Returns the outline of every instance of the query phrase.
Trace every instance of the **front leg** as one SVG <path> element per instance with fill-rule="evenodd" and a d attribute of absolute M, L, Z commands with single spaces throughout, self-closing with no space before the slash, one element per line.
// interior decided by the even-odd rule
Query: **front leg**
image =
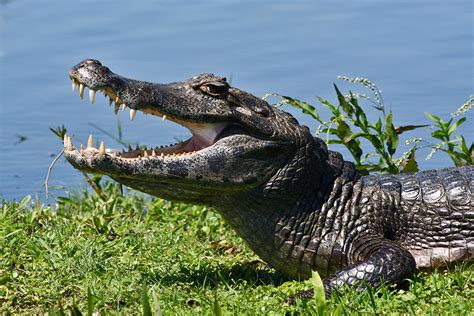
<path fill-rule="evenodd" d="M 416 267 L 415 261 L 413 257 L 409 252 L 398 245 L 397 243 L 387 239 L 361 238 L 354 243 L 355 252 L 351 255 L 352 259 L 355 263 L 339 271 L 332 276 L 326 278 L 323 282 L 326 294 L 329 295 L 335 289 L 340 288 L 345 285 L 356 287 L 357 290 L 362 290 L 368 287 L 377 288 L 383 283 L 388 284 L 398 283 L 412 274 Z M 293 298 L 309 298 L 313 297 L 313 290 L 297 293 Z"/>
<path fill-rule="evenodd" d="M 343 269 L 335 274 L 335 275 L 324 280 L 326 293 L 330 293 L 333 289 L 338 288 L 344 285 L 355 286 L 359 289 L 363 289 L 369 286 L 376 289 L 383 283 L 389 284 L 398 283 L 412 274 L 416 267 L 415 261 L 412 255 L 407 251 L 394 242 L 386 239 L 373 239 L 365 242 L 364 249 L 360 252 L 364 254 L 360 261 Z"/>

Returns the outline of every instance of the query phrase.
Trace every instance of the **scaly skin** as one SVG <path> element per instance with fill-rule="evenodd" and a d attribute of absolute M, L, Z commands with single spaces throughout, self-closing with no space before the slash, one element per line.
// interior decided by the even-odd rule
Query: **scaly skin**
<path fill-rule="evenodd" d="M 156 84 L 124 78 L 115 74 L 95 60 L 85 60 L 71 69 L 70 76 L 74 83 L 105 92 L 110 98 L 134 110 L 163 117 L 187 127 L 194 137 L 170 147 L 151 150 L 139 149 L 120 154 L 90 147 L 84 150 L 75 149 L 69 137 L 65 137 L 65 156 L 74 167 L 83 171 L 104 174 L 127 186 L 165 199 L 211 205 L 218 209 L 226 220 L 259 256 L 279 271 L 292 278 L 309 278 L 312 269 L 326 277 L 324 282 L 327 293 L 343 285 L 353 285 L 361 289 L 368 285 L 377 288 L 382 282 L 396 283 L 410 276 L 416 267 L 436 267 L 447 263 L 473 259 L 474 249 L 474 167 L 452 168 L 401 175 L 361 176 L 352 163 L 345 161 L 339 153 L 330 151 L 320 139 L 312 137 L 307 127 L 301 125 L 289 114 L 272 107 L 262 100 L 227 84 L 225 78 L 204 74 L 185 81 L 168 84 Z"/>

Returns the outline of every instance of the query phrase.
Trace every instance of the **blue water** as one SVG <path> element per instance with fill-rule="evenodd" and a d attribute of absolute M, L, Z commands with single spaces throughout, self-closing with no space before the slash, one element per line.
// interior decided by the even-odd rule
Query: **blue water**
<path fill-rule="evenodd" d="M 382 89 L 386 104 L 394 110 L 397 122 L 407 124 L 426 123 L 425 110 L 446 118 L 474 92 L 473 15 L 473 0 L 451 1 L 317 1 L 150 1 L 63 1 L 1 0 L 0 7 L 2 20 L 0 53 L 1 65 L 0 149 L 0 198 L 19 199 L 25 195 L 37 193 L 44 200 L 43 182 L 53 156 L 60 151 L 62 144 L 48 129 L 64 124 L 74 136 L 75 143 L 85 142 L 90 131 L 110 147 L 118 146 L 109 136 L 89 125 L 93 123 L 115 135 L 117 122 L 105 99 L 99 98 L 93 106 L 72 93 L 67 69 L 85 58 L 97 58 L 117 73 L 137 79 L 160 82 L 181 80 L 202 72 L 211 72 L 232 78 L 232 84 L 259 96 L 269 92 L 277 92 L 315 103 L 315 94 L 334 101 L 333 83 L 338 75 L 363 76 L 372 80 Z M 133 123 L 129 122 L 128 113 L 122 113 L 121 121 L 126 139 L 149 144 L 164 144 L 187 137 L 187 130 L 173 124 L 139 114 Z M 56 196 L 83 184 L 82 175 L 60 158 L 51 176 L 50 182 Z M 451 165 L 446 156 L 438 155 L 426 162 L 420 154 L 421 166 L 425 169 Z M 462 131 L 472 142 L 474 134 L 473 113 Z M 289 109 L 302 122 L 314 128 L 314 123 L 296 111 Z M 410 135 L 428 135 L 428 129 Z M 340 82 L 342 89 L 348 86 Z"/>

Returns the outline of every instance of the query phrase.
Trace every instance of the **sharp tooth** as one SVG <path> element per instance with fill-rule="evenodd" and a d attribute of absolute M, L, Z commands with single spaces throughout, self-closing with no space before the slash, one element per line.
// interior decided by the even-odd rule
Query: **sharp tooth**
<path fill-rule="evenodd" d="M 89 92 L 89 97 L 92 104 L 94 103 L 95 99 L 96 91 L 92 89 L 90 89 Z"/>
<path fill-rule="evenodd" d="M 94 148 L 94 143 L 93 138 L 91 133 L 88 139 L 87 148 Z"/>
<path fill-rule="evenodd" d="M 130 120 L 133 121 L 135 119 L 137 110 L 133 109 L 130 109 Z"/>
<path fill-rule="evenodd" d="M 72 91 L 74 92 L 77 86 L 77 84 L 75 80 L 73 78 L 72 81 Z"/>
<path fill-rule="evenodd" d="M 167 116 L 165 115 L 163 115 L 162 120 L 165 121 Z"/>
<path fill-rule="evenodd" d="M 101 155 L 105 155 L 106 152 L 104 142 L 101 142 L 100 146 L 99 147 L 99 154 Z"/>
<path fill-rule="evenodd" d="M 70 137 L 68 135 L 68 141 L 71 147 L 71 150 L 74 150 L 75 148 Z"/>
<path fill-rule="evenodd" d="M 82 144 L 80 144 L 80 151 L 81 155 L 84 154 L 84 148 Z"/>
<path fill-rule="evenodd" d="M 80 82 L 79 89 L 79 94 L 81 99 L 83 99 L 84 89 L 85 88 L 83 84 L 81 83 Z"/>
<path fill-rule="evenodd" d="M 137 151 L 141 149 L 140 148 L 138 144 L 137 143 L 135 151 L 136 149 Z"/>
<path fill-rule="evenodd" d="M 66 135 L 65 137 L 66 139 L 65 144 L 67 145 L 65 146 L 67 150 L 73 150 L 73 146 L 71 140 L 71 138 L 70 137 Z"/>
<path fill-rule="evenodd" d="M 117 102 L 114 107 L 114 112 L 117 116 L 120 106 Z"/>
<path fill-rule="evenodd" d="M 111 106 L 113 102 L 113 101 L 110 97 L 109 99 L 109 106 Z"/>
<path fill-rule="evenodd" d="M 164 157 L 164 153 L 162 153 L 161 152 L 160 157 Z"/>
<path fill-rule="evenodd" d="M 126 107 L 126 104 L 122 104 L 122 111 L 125 111 Z"/>
<path fill-rule="evenodd" d="M 146 150 L 144 152 L 144 157 L 147 158 L 149 156 Z"/>
<path fill-rule="evenodd" d="M 157 156 L 155 150 L 152 150 L 152 157 L 156 157 Z"/>
<path fill-rule="evenodd" d="M 128 144 L 128 151 L 132 151 L 133 150 L 130 144 Z"/>
<path fill-rule="evenodd" d="M 64 138 L 64 148 L 67 150 L 72 150 L 72 146 L 70 137 L 67 135 L 65 135 Z"/>
<path fill-rule="evenodd" d="M 117 103 L 121 103 L 121 101 L 119 97 L 117 95 L 115 101 Z"/>

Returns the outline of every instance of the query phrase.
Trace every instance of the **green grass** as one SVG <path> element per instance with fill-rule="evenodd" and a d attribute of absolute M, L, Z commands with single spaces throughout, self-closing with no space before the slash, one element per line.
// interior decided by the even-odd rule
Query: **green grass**
<path fill-rule="evenodd" d="M 318 278 L 303 282 L 289 281 L 260 261 L 213 210 L 200 206 L 191 206 L 154 199 L 128 191 L 122 196 L 117 185 L 107 183 L 103 189 L 105 201 L 86 190 L 68 197 L 59 198 L 54 208 L 41 206 L 25 199 L 22 203 L 4 201 L 0 213 L 0 311 L 24 314 L 65 311 L 73 314 L 79 310 L 86 314 L 96 311 L 100 313 L 145 314 L 222 314 L 257 314 L 314 313 L 325 308 L 317 300 L 299 301 L 293 306 L 285 302 L 289 295 L 314 287 Z M 435 271 L 431 273 L 420 273 L 411 280 L 406 290 L 383 288 L 376 292 L 334 294 L 327 299 L 326 312 L 338 315 L 361 313 L 460 314 L 468 314 L 474 310 L 474 274 L 472 265 L 465 264 L 447 271 Z"/>

